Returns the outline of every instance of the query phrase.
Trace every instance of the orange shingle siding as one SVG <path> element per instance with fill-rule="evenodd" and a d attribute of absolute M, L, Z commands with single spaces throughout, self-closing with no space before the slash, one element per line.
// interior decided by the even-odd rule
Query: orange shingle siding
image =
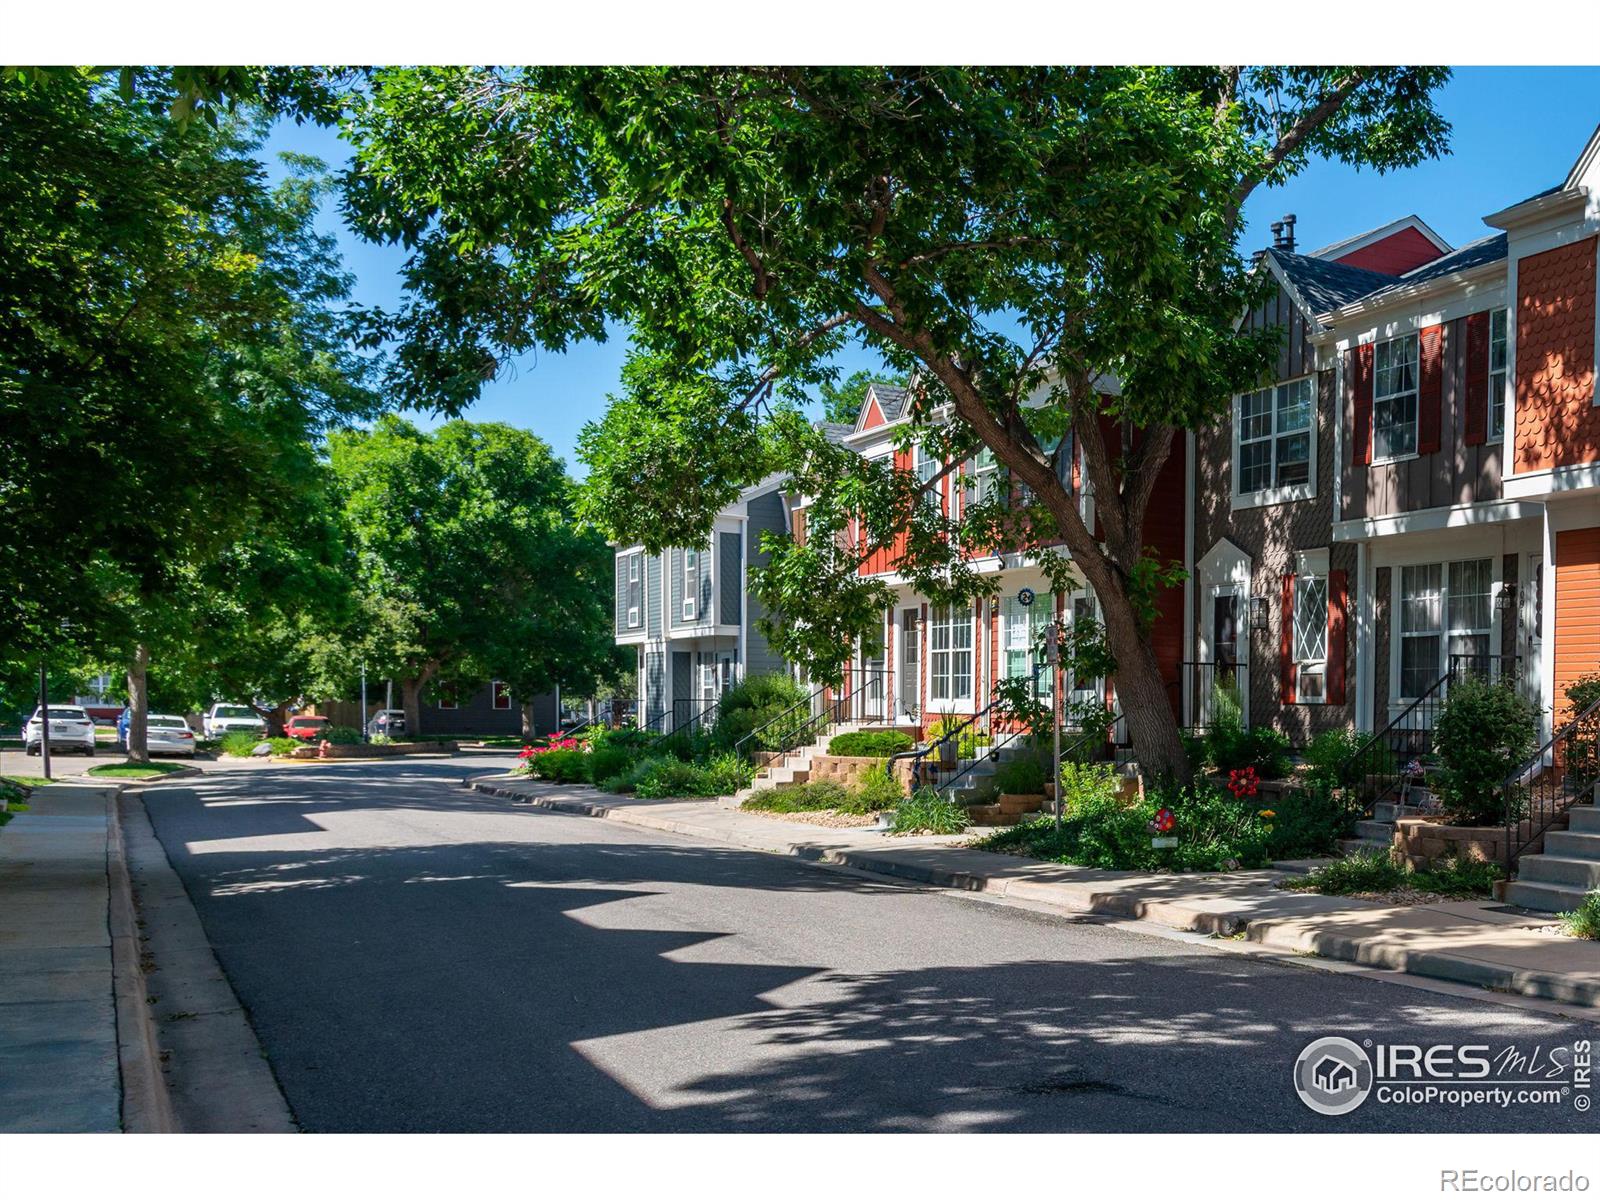
<path fill-rule="evenodd" d="M 1600 527 L 1557 532 L 1555 544 L 1556 589 L 1556 619 L 1554 669 L 1555 716 L 1558 722 L 1570 716 L 1565 699 L 1565 687 L 1580 676 L 1600 670 Z"/>
<path fill-rule="evenodd" d="M 1595 406 L 1596 261 L 1597 239 L 1592 237 L 1519 260 L 1516 318 L 1516 396 L 1514 466 L 1518 473 L 1600 461 L 1600 409 Z"/>

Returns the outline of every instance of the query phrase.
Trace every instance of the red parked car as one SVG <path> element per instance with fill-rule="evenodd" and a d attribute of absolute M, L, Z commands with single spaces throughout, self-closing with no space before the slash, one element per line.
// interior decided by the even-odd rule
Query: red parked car
<path fill-rule="evenodd" d="M 285 727 L 286 736 L 309 742 L 318 741 L 324 734 L 330 725 L 329 718 L 318 716 L 294 716 L 287 721 Z"/>

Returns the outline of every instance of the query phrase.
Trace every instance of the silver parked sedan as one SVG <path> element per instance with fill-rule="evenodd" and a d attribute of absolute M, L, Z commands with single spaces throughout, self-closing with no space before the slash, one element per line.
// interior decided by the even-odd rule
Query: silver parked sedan
<path fill-rule="evenodd" d="M 50 748 L 53 752 L 59 749 L 75 749 L 92 756 L 95 752 L 95 734 L 93 721 L 84 708 L 77 706 L 60 706 L 52 704 L 48 708 Z M 40 753 L 43 730 L 43 709 L 38 709 L 23 728 L 25 754 L 36 755 Z"/>
<path fill-rule="evenodd" d="M 185 720 L 180 716 L 152 714 L 147 717 L 147 748 L 150 755 L 167 754 L 193 757 L 195 753 L 195 735 Z"/>

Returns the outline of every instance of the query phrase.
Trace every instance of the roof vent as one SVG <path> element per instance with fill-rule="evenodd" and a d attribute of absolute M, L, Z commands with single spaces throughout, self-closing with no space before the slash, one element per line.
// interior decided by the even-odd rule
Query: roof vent
<path fill-rule="evenodd" d="M 1272 223 L 1270 227 L 1274 235 L 1273 248 L 1291 252 L 1295 250 L 1296 243 L 1295 234 L 1296 215 L 1292 213 L 1284 216 L 1281 221 Z"/>

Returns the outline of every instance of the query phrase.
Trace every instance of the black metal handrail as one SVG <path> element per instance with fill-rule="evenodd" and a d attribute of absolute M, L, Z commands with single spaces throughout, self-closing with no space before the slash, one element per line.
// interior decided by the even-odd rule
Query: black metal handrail
<path fill-rule="evenodd" d="M 745 754 L 752 753 L 751 743 L 755 743 L 753 749 L 764 749 L 760 740 L 764 734 L 788 720 L 794 719 L 796 714 L 802 709 L 809 711 L 815 708 L 832 685 L 823 684 L 803 699 L 794 703 L 775 716 L 736 740 L 733 747 L 734 753 Z"/>
<path fill-rule="evenodd" d="M 1505 868 L 1508 877 L 1512 875 L 1522 855 L 1548 832 L 1569 810 L 1586 799 L 1595 802 L 1600 784 L 1600 700 L 1594 702 L 1562 728 L 1508 776 L 1502 785 L 1505 831 Z"/>
<path fill-rule="evenodd" d="M 673 736 L 683 735 L 688 736 L 693 734 L 697 725 L 703 733 L 720 707 L 720 697 L 712 699 L 680 698 L 673 701 Z M 679 712 L 690 713 L 687 717 L 680 719 Z"/>
<path fill-rule="evenodd" d="M 664 708 L 657 715 L 640 725 L 640 729 L 647 732 L 662 733 L 667 716 L 671 713 L 670 709 Z"/>
<path fill-rule="evenodd" d="M 1231 686 L 1236 694 L 1241 721 L 1247 709 L 1250 680 L 1248 663 L 1208 661 L 1183 661 L 1178 664 L 1180 677 L 1167 683 L 1168 690 L 1175 700 L 1174 708 L 1181 728 L 1187 733 L 1205 732 L 1216 718 L 1216 694 L 1219 684 Z"/>

